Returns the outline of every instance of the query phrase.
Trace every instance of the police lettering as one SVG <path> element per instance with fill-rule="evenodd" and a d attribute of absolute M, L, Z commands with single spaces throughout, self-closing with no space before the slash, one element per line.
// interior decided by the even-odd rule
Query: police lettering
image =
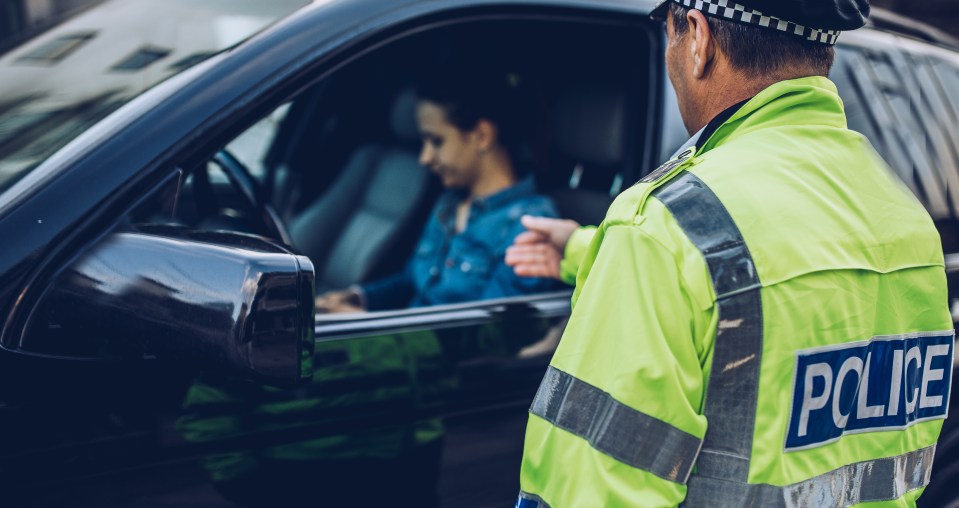
<path fill-rule="evenodd" d="M 787 451 L 820 446 L 839 439 L 843 434 L 904 428 L 920 421 L 945 417 L 948 407 L 953 351 L 953 331 L 907 337 L 882 337 L 849 345 L 808 350 L 798 352 L 790 424 L 785 447 Z"/>

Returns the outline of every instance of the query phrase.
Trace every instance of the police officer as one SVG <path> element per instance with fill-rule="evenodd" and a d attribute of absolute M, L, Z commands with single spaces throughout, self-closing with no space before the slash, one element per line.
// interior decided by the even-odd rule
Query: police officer
<path fill-rule="evenodd" d="M 667 67 L 687 130 L 695 134 L 682 153 L 617 198 L 600 227 L 571 232 L 571 223 L 525 218 L 529 230 L 508 253 L 508 261 L 522 275 L 560 275 L 576 284 L 571 319 L 530 410 L 521 477 L 520 507 L 662 506 L 757 507 L 816 506 L 912 506 L 929 480 L 935 446 L 948 403 L 954 339 L 940 241 L 931 219 L 858 133 L 848 130 L 841 100 L 828 76 L 839 31 L 861 27 L 870 8 L 864 0 L 670 0 L 662 2 L 653 13 L 667 18 Z"/>

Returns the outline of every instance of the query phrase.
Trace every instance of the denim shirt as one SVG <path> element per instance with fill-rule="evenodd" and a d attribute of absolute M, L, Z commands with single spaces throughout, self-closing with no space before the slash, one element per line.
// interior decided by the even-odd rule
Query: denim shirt
<path fill-rule="evenodd" d="M 528 177 L 512 186 L 488 197 L 473 199 L 467 225 L 461 233 L 455 233 L 456 207 L 465 197 L 462 192 L 449 191 L 440 196 L 413 255 L 402 273 L 361 286 L 367 309 L 372 311 L 379 310 L 455 303 L 549 291 L 560 286 L 551 279 L 518 277 L 504 261 L 505 252 L 517 236 L 525 230 L 519 221 L 522 215 L 559 217 L 555 206 L 549 198 L 536 193 L 532 177 Z"/>

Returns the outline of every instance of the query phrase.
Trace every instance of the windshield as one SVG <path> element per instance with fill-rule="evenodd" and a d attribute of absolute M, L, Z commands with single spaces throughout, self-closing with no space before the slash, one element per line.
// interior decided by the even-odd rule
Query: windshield
<path fill-rule="evenodd" d="M 36 36 L 0 57 L 0 192 L 5 190 L 64 145 L 119 107 L 158 83 L 241 41 L 309 2 L 304 0 L 107 0 Z"/>

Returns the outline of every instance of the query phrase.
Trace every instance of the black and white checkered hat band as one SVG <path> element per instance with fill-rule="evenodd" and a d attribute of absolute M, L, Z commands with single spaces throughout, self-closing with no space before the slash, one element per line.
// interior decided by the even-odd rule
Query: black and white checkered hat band
<path fill-rule="evenodd" d="M 671 0 L 688 8 L 699 10 L 706 14 L 744 23 L 770 28 L 804 37 L 808 40 L 830 45 L 835 45 L 841 32 L 837 30 L 826 30 L 810 28 L 772 16 L 767 15 L 739 4 L 732 0 Z"/>

